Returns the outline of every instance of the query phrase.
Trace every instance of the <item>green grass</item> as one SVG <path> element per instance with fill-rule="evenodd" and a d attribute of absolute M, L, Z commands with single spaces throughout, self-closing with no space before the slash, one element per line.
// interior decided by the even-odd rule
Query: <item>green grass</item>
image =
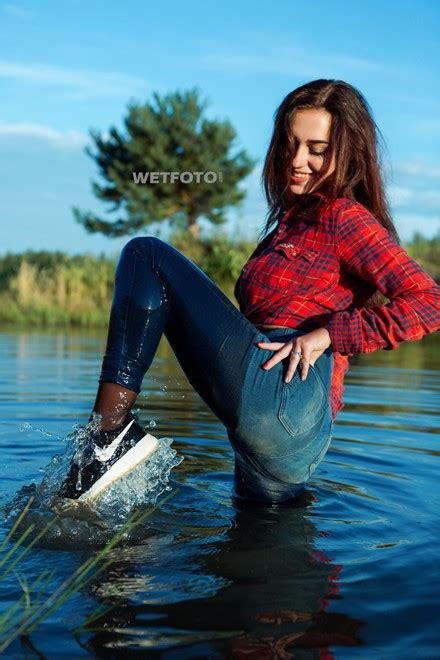
<path fill-rule="evenodd" d="M 425 238 L 421 233 L 415 232 L 411 241 L 406 246 L 408 253 L 438 282 L 440 282 L 440 230 L 435 237 L 429 239 Z"/>
<path fill-rule="evenodd" d="M 32 549 L 58 519 L 54 517 L 28 544 L 28 540 L 35 528 L 32 524 L 22 529 L 22 524 L 34 498 L 30 499 L 16 520 L 0 547 L 0 584 L 13 570 L 23 592 L 20 597 L 0 614 L 0 653 L 4 652 L 16 638 L 28 636 L 52 613 L 67 601 L 71 596 L 84 588 L 110 566 L 113 560 L 108 558 L 110 551 L 147 518 L 155 510 L 156 506 L 142 512 L 134 512 L 101 550 L 90 557 L 58 585 L 56 583 L 56 571 L 43 571 L 31 584 L 23 573 L 18 573 L 17 569 Z M 85 625 L 102 615 L 102 606 L 97 611 L 88 616 Z M 177 489 L 159 501 L 162 504 L 177 493 Z"/>
<path fill-rule="evenodd" d="M 107 323 L 112 292 L 115 266 L 114 260 L 102 256 L 98 257 L 90 255 L 70 256 L 60 253 L 36 252 L 27 252 L 20 255 L 8 255 L 0 260 L 0 323 L 53 325 L 102 326 Z"/>

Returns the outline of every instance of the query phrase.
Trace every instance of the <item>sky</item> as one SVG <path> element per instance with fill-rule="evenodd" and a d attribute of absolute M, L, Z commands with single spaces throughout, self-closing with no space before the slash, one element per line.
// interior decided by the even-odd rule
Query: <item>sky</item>
<path fill-rule="evenodd" d="M 265 221 L 266 205 L 261 189 L 261 169 L 271 133 L 274 112 L 286 94 L 303 83 L 319 78 L 342 79 L 358 88 L 367 99 L 386 143 L 384 163 L 393 218 L 402 240 L 408 240 L 416 229 L 430 238 L 440 230 L 440 17 L 439 0 L 346 2 L 281 0 L 272 4 L 258 0 L 135 2 L 64 0 L 0 2 L 0 193 L 1 197 L 0 254 L 21 252 L 28 249 L 116 254 L 128 238 L 110 239 L 99 234 L 89 234 L 73 219 L 72 205 L 108 220 L 114 217 L 92 193 L 92 181 L 101 182 L 94 162 L 85 152 L 86 145 L 93 146 L 90 129 L 106 134 L 112 125 L 122 131 L 128 103 L 148 103 L 154 91 L 162 94 L 197 88 L 207 104 L 206 117 L 230 121 L 237 132 L 236 150 L 244 149 L 259 162 L 243 184 L 247 194 L 241 209 L 228 211 L 227 230 L 249 238 L 256 238 Z"/>

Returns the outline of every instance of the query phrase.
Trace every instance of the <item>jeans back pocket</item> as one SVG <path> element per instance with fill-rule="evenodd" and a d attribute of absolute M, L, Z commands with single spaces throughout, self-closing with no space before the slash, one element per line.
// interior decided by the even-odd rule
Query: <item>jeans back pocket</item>
<path fill-rule="evenodd" d="M 283 382 L 283 386 L 278 417 L 282 425 L 291 436 L 302 435 L 315 426 L 322 418 L 328 406 L 328 393 L 324 391 L 323 383 L 315 368 L 310 366 L 307 377 L 304 381 L 301 380 L 298 368 L 289 384 Z"/>

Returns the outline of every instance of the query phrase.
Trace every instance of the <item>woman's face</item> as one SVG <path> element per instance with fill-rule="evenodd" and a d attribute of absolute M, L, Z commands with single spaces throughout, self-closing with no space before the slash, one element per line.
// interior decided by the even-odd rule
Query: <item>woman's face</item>
<path fill-rule="evenodd" d="M 329 152 L 330 133 L 332 117 L 325 109 L 300 109 L 294 114 L 290 128 L 290 134 L 292 149 L 291 169 L 289 173 L 289 191 L 294 194 L 307 194 L 317 189 L 324 179 L 330 175 L 335 169 L 335 156 Z"/>

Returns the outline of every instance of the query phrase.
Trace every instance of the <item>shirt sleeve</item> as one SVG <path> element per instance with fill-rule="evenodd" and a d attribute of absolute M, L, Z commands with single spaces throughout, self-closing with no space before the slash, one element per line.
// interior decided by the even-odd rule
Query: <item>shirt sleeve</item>
<path fill-rule="evenodd" d="M 336 238 L 341 266 L 358 277 L 370 283 L 389 299 L 388 303 L 368 308 L 354 308 L 334 313 L 326 327 L 329 332 L 333 349 L 344 355 L 373 352 L 378 349 L 392 350 L 398 347 L 400 342 L 421 339 L 424 335 L 440 329 L 440 287 L 390 236 L 387 230 L 360 204 L 353 203 L 338 212 L 336 231 Z"/>

